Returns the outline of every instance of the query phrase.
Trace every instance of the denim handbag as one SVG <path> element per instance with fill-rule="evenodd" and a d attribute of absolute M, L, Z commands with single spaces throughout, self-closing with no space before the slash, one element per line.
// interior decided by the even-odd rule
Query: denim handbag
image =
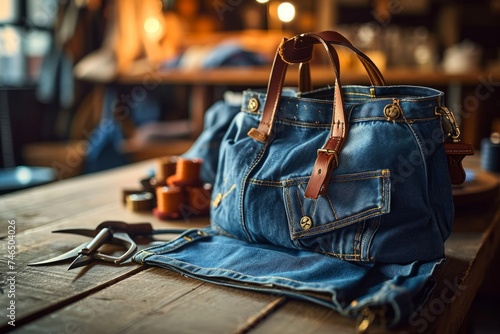
<path fill-rule="evenodd" d="M 281 294 L 311 301 L 334 309 L 344 315 L 354 317 L 378 314 L 389 327 L 405 323 L 433 291 L 432 273 L 444 259 L 444 242 L 449 235 L 453 218 L 452 179 L 464 179 L 459 162 L 471 150 L 459 142 L 459 133 L 452 115 L 443 105 L 443 93 L 430 88 L 411 86 L 385 86 L 383 76 L 373 63 L 336 31 L 300 35 L 282 42 L 275 58 L 267 91 L 249 90 L 244 92 L 241 110 L 232 120 L 221 142 L 212 199 L 211 225 L 204 229 L 189 230 L 173 241 L 142 251 L 135 256 L 136 261 L 164 267 L 195 278 L 223 285 Z M 310 91 L 282 89 L 288 64 L 309 62 L 315 44 L 323 45 L 336 74 L 335 86 Z M 356 53 L 369 73 L 372 86 L 341 86 L 340 69 L 335 44 L 347 47 Z M 302 66 L 302 88 L 309 86 L 308 67 Z M 451 123 L 449 130 L 443 131 L 443 123 Z"/>

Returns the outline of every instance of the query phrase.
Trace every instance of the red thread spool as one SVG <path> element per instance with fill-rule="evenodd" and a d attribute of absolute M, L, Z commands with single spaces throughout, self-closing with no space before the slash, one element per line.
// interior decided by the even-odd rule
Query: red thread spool
<path fill-rule="evenodd" d="M 179 157 L 177 160 L 176 171 L 175 175 L 171 176 L 167 178 L 167 184 L 170 186 L 184 187 L 185 186 L 201 186 L 202 182 L 200 178 L 200 172 L 203 161 L 202 159 L 187 159 Z"/>
<path fill-rule="evenodd" d="M 185 204 L 185 195 L 181 188 L 175 187 L 159 187 L 156 189 L 157 201 L 157 207 L 153 211 L 154 215 L 158 218 L 163 220 L 168 219 L 179 219 L 181 206 Z"/>

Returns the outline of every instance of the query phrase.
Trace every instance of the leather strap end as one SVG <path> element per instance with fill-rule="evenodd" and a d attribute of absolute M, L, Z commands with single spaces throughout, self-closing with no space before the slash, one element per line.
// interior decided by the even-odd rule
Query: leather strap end
<path fill-rule="evenodd" d="M 447 156 L 449 172 L 452 185 L 459 185 L 464 183 L 466 179 L 466 173 L 462 165 L 462 160 L 468 155 L 473 155 L 474 151 L 472 145 L 468 143 L 454 142 L 446 142 L 444 145 L 445 151 Z"/>
<path fill-rule="evenodd" d="M 444 145 L 445 153 L 448 155 L 461 155 L 465 156 L 470 155 L 474 155 L 474 151 L 473 146 L 469 143 L 458 142 L 458 143 L 453 142 L 449 141 L 451 142 L 445 142 Z"/>
<path fill-rule="evenodd" d="M 278 50 L 279 55 L 283 61 L 289 64 L 309 62 L 312 58 L 313 54 L 313 44 L 309 44 L 296 48 L 296 38 L 288 40 L 283 41 Z"/>
<path fill-rule="evenodd" d="M 310 178 L 305 191 L 305 197 L 311 199 L 317 199 L 321 195 L 326 194 L 326 188 L 325 186 L 329 183 L 332 170 L 338 166 L 337 154 L 332 154 L 325 151 L 320 151 L 317 158 Z"/>
<path fill-rule="evenodd" d="M 264 143 L 268 141 L 269 136 L 255 128 L 253 128 L 249 130 L 250 131 L 246 134 L 250 137 L 260 142 L 262 142 Z"/>

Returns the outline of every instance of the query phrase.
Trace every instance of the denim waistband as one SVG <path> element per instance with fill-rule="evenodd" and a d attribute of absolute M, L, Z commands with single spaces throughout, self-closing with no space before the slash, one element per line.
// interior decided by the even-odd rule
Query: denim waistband
<path fill-rule="evenodd" d="M 431 88 L 416 86 L 399 86 L 372 87 L 364 86 L 343 86 L 343 91 L 345 111 L 350 122 L 366 120 L 386 119 L 384 112 L 385 106 L 392 104 L 394 98 L 398 99 L 404 117 L 400 117 L 399 121 L 403 121 L 434 118 L 438 117 L 435 113 L 435 108 L 441 105 L 443 92 Z M 320 89 L 301 94 L 290 88 L 283 89 L 276 117 L 278 119 L 296 122 L 312 123 L 317 126 L 321 124 L 329 125 L 332 117 L 334 87 L 325 87 Z M 262 114 L 267 95 L 265 90 L 247 90 L 243 92 L 242 111 L 251 114 L 258 115 Z"/>

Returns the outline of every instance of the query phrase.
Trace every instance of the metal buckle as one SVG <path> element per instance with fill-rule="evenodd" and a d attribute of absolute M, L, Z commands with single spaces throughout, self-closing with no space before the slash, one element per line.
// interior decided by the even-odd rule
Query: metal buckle
<path fill-rule="evenodd" d="M 439 106 L 441 107 L 436 107 L 435 111 L 436 115 L 439 115 L 445 118 L 448 122 L 451 128 L 448 134 L 448 136 L 452 138 L 454 142 L 460 142 L 460 138 L 461 134 L 457 123 L 453 113 L 447 108 L 443 106 Z"/>
<path fill-rule="evenodd" d="M 336 165 L 338 165 L 338 155 L 337 151 L 333 149 L 328 149 L 322 148 L 317 150 L 317 154 L 322 153 L 324 153 L 328 155 L 333 155 L 335 159 Z"/>

